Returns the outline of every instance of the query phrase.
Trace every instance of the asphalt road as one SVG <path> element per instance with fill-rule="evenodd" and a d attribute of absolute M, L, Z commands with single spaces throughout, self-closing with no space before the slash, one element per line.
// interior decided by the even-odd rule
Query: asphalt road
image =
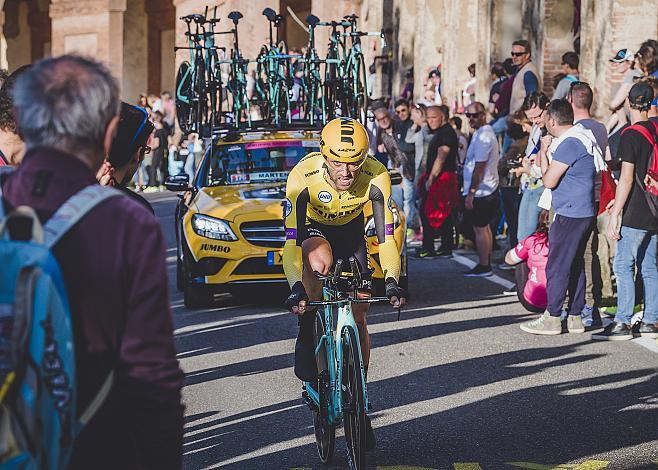
<path fill-rule="evenodd" d="M 530 318 L 514 297 L 502 296 L 503 288 L 490 280 L 462 278 L 463 266 L 455 260 L 411 260 L 410 269 L 411 303 L 398 322 L 392 309 L 377 305 L 368 314 L 373 347 L 368 387 L 374 410 L 371 415 L 379 447 L 369 454 L 369 464 L 378 469 L 454 469 L 461 470 L 529 468 L 534 469 L 658 469 L 658 347 L 636 341 L 616 343 L 590 341 L 588 334 L 537 337 L 520 332 L 518 324 Z M 173 228 L 174 194 L 164 193 L 149 195 L 167 237 L 171 295 L 179 360 L 187 376 L 184 399 L 186 405 L 185 468 L 267 469 L 324 468 L 317 459 L 310 412 L 300 401 L 301 384 L 292 373 L 296 320 L 261 290 L 254 288 L 252 304 L 239 303 L 227 296 L 219 298 L 214 309 L 190 312 L 182 304 L 182 295 L 175 291 L 175 242 Z M 335 468 L 345 467 L 345 445 L 340 430 L 334 461 Z"/>

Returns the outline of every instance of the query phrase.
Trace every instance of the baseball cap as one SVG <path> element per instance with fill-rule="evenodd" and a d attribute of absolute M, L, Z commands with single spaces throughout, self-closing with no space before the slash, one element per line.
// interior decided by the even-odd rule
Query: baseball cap
<path fill-rule="evenodd" d="M 627 49 L 620 49 L 616 54 L 615 56 L 609 59 L 610 62 L 619 63 L 626 61 L 632 61 L 634 58 L 634 54 Z"/>
<path fill-rule="evenodd" d="M 647 83 L 643 82 L 639 82 L 634 84 L 628 94 L 629 103 L 633 106 L 640 109 L 644 108 L 648 109 L 651 105 L 654 99 L 654 92 L 652 87 Z"/>
<path fill-rule="evenodd" d="M 154 126 L 152 122 L 148 120 L 148 112 L 143 108 L 122 102 L 117 132 L 112 143 L 111 149 L 107 159 L 114 168 L 120 168 L 127 164 L 139 147 L 145 146 L 151 133 L 153 132 Z"/>

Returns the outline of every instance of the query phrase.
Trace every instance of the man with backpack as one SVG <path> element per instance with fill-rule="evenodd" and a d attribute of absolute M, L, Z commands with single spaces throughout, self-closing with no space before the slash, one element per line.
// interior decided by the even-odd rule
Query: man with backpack
<path fill-rule="evenodd" d="M 638 82 L 631 88 L 628 97 L 631 113 L 631 126 L 623 131 L 618 151 L 622 161 L 622 169 L 607 229 L 608 237 L 619 241 L 613 267 L 617 282 L 618 298 L 618 306 L 615 320 L 601 332 L 592 334 L 592 340 L 628 340 L 634 337 L 632 321 L 635 299 L 635 284 L 634 275 L 636 264 L 644 284 L 645 307 L 643 319 L 638 331 L 639 335 L 654 338 L 658 338 L 658 270 L 656 264 L 656 257 L 658 225 L 656 198 L 646 184 L 647 177 L 658 164 L 658 126 L 648 120 L 648 112 L 654 98 L 653 88 L 648 83 Z"/>
<path fill-rule="evenodd" d="M 11 361 L 0 361 L 13 366 L 0 385 L 0 419 L 10 422 L 11 432 L 0 433 L 0 444 L 5 452 L 0 459 L 0 467 L 22 459 L 32 463 L 25 468 L 124 469 L 144 468 L 172 469 L 181 467 L 183 415 L 180 392 L 183 382 L 174 347 L 165 258 L 165 242 L 158 221 L 146 208 L 113 189 L 99 186 L 94 178 L 109 151 L 119 119 L 119 87 L 107 68 L 91 60 L 69 55 L 39 61 L 19 78 L 13 92 L 19 130 L 27 147 L 22 166 L 0 179 L 1 196 L 0 207 L 9 216 L 0 216 L 0 299 L 16 299 L 5 308 L 0 307 L 0 336 L 13 329 Z M 25 220 L 29 221 L 31 244 L 11 241 L 25 235 Z M 28 337 L 29 351 L 23 349 L 22 337 Z M 31 386 L 38 394 L 23 394 Z"/>

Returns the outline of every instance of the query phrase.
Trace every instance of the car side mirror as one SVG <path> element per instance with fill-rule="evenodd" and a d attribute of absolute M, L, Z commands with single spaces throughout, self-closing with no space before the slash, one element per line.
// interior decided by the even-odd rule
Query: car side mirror
<path fill-rule="evenodd" d="M 400 185 L 402 181 L 402 176 L 399 171 L 395 170 L 389 170 L 389 173 L 391 181 L 391 185 Z"/>
<path fill-rule="evenodd" d="M 188 175 L 178 175 L 174 176 L 170 176 L 166 179 L 165 184 L 166 189 L 173 192 L 182 192 L 190 190 L 189 177 Z"/>

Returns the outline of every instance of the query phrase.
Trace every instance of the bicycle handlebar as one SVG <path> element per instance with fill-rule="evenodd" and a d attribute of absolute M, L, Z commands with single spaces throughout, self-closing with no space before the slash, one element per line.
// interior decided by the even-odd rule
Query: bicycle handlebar
<path fill-rule="evenodd" d="M 347 302 L 356 303 L 368 303 L 387 302 L 390 300 L 386 297 L 374 297 L 361 299 L 355 298 L 349 296 L 344 298 L 336 300 L 327 300 L 311 301 L 307 302 L 307 306 L 316 306 L 335 305 Z"/>

